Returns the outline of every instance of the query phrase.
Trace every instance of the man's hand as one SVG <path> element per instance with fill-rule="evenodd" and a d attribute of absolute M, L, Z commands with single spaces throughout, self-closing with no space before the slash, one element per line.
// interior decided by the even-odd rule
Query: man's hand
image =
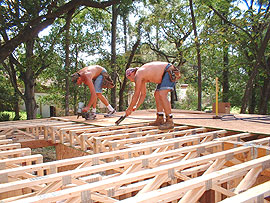
<path fill-rule="evenodd" d="M 131 111 L 129 108 L 126 110 L 126 114 L 124 115 L 128 116 L 134 111 L 136 110 L 136 106 L 134 106 Z"/>
<path fill-rule="evenodd" d="M 126 116 L 128 116 L 133 112 L 129 109 L 127 109 L 125 113 Z"/>
<path fill-rule="evenodd" d="M 88 112 L 90 108 L 91 107 L 84 107 L 82 110 L 82 112 Z"/>

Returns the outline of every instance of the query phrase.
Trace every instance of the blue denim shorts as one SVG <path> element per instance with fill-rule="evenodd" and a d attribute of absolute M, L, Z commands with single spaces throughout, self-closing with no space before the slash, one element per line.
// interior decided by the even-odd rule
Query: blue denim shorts
<path fill-rule="evenodd" d="M 102 74 L 101 74 L 95 79 L 94 84 L 94 85 L 96 93 L 102 93 L 102 82 L 103 78 Z M 103 72 L 107 72 L 104 68 L 101 73 L 103 73 Z"/>
<path fill-rule="evenodd" d="M 163 76 L 162 81 L 161 83 L 157 85 L 156 91 L 165 90 L 171 90 L 171 92 L 174 88 L 175 84 L 175 82 L 171 82 L 169 75 L 170 74 L 166 71 L 171 65 L 172 64 L 168 64 L 165 69 L 164 72 L 165 70 L 165 74 Z"/>

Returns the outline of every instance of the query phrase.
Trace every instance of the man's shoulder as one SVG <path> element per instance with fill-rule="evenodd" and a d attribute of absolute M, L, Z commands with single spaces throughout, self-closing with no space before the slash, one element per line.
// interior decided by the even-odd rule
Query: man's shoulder
<path fill-rule="evenodd" d="M 91 79 L 93 76 L 93 72 L 90 70 L 85 70 L 85 71 L 81 73 L 81 76 L 85 79 Z"/>

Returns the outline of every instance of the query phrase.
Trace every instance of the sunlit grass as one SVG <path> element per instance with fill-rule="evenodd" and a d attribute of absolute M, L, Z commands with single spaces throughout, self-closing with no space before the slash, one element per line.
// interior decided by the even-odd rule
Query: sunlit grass
<path fill-rule="evenodd" d="M 20 120 L 26 120 L 27 119 L 27 115 L 26 112 L 22 111 L 19 112 L 20 118 Z M 15 116 L 15 112 L 7 111 L 1 112 L 4 114 L 9 114 L 10 116 L 10 120 L 13 120 Z"/>
<path fill-rule="evenodd" d="M 232 114 L 240 114 L 240 112 L 241 108 L 239 107 L 231 107 L 230 112 Z"/>
<path fill-rule="evenodd" d="M 11 111 L 2 111 L 4 112 L 0 112 L 0 114 L 8 114 L 9 116 L 9 120 L 14 120 L 15 114 L 15 112 Z M 21 111 L 19 112 L 20 118 L 19 120 L 27 120 L 27 113 L 25 111 Z M 38 113 L 37 118 L 41 118 L 41 117 Z"/>

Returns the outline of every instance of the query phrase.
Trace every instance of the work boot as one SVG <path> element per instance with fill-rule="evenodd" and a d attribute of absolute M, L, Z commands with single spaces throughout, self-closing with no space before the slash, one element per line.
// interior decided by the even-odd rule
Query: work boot
<path fill-rule="evenodd" d="M 164 122 L 163 114 L 158 114 L 157 112 L 157 117 L 155 121 L 149 123 L 149 126 L 159 126 L 165 123 Z"/>
<path fill-rule="evenodd" d="M 166 116 L 166 122 L 163 124 L 159 126 L 160 131 L 161 130 L 165 130 L 172 129 L 174 128 L 173 118 L 172 115 L 170 116 Z"/>
<path fill-rule="evenodd" d="M 112 117 L 114 113 L 115 115 L 116 111 L 114 108 L 113 110 L 108 112 L 108 113 L 103 116 L 106 117 Z"/>

